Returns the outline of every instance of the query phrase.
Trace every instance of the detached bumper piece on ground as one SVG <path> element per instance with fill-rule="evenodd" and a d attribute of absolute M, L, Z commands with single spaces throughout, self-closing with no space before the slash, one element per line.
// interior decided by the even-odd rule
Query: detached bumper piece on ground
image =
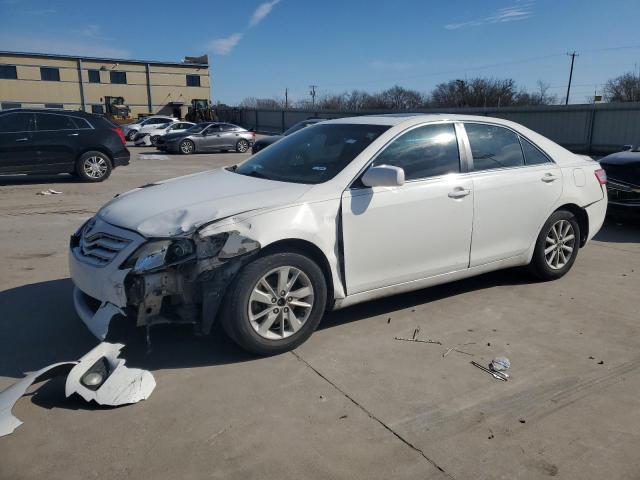
<path fill-rule="evenodd" d="M 0 393 L 0 437 L 11 433 L 23 423 L 11 413 L 13 406 L 32 384 L 68 373 L 65 388 L 66 398 L 76 393 L 86 401 L 93 401 L 104 406 L 119 406 L 136 403 L 149 397 L 156 386 L 155 379 L 149 371 L 125 367 L 125 360 L 118 357 L 124 345 L 105 343 L 100 344 L 78 360 L 53 364 L 29 374 Z"/>

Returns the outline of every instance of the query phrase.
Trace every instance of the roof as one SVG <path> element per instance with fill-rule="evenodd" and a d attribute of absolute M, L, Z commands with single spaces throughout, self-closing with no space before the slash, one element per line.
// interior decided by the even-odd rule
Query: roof
<path fill-rule="evenodd" d="M 80 110 L 59 109 L 47 108 L 12 108 L 10 109 L 4 109 L 0 110 L 0 113 L 16 112 L 29 113 L 62 113 L 71 115 L 82 116 L 96 116 L 96 114 L 91 113 Z"/>
<path fill-rule="evenodd" d="M 354 117 L 350 117 L 328 120 L 325 123 L 338 123 L 359 124 L 380 125 L 395 126 L 406 122 L 413 124 L 425 122 L 430 122 L 450 120 L 459 121 L 476 121 L 494 123 L 505 125 L 515 125 L 511 121 L 499 118 L 485 116 L 458 114 L 436 113 L 438 114 L 428 113 L 396 113 L 394 114 L 366 115 Z"/>
<path fill-rule="evenodd" d="M 132 63 L 156 65 L 165 65 L 187 67 L 202 67 L 207 68 L 210 66 L 206 63 L 188 63 L 182 62 L 160 61 L 142 60 L 118 58 L 99 57 L 95 57 L 76 55 L 69 55 L 45 53 L 25 52 L 0 51 L 0 55 L 5 55 L 23 57 L 39 57 L 44 58 L 67 59 L 75 60 L 79 59 L 89 61 L 115 62 L 118 63 Z"/>

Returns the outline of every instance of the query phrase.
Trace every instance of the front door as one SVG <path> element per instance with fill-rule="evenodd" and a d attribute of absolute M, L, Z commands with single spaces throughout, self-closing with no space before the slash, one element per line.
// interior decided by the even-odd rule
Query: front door
<path fill-rule="evenodd" d="M 222 142 L 220 126 L 218 125 L 211 125 L 203 131 L 199 144 L 204 150 L 218 149 L 222 147 Z"/>
<path fill-rule="evenodd" d="M 541 226 L 548 217 L 562 192 L 562 170 L 537 147 L 514 131 L 500 126 L 480 123 L 464 123 L 473 159 L 474 219 L 470 266 L 477 266 L 517 256 L 527 252 L 536 240 Z"/>
<path fill-rule="evenodd" d="M 20 112 L 13 112 L 0 115 L 0 172 L 5 173 L 9 173 L 31 171 L 37 168 L 37 151 L 33 141 L 34 116 L 32 113 Z"/>
<path fill-rule="evenodd" d="M 348 295 L 468 268 L 473 210 L 473 192 L 471 179 L 462 170 L 455 126 L 451 123 L 439 123 L 419 126 L 400 135 L 375 157 L 373 165 L 391 165 L 404 168 L 406 182 L 403 186 L 370 188 L 355 184 L 342 194 L 342 213 L 345 272 Z"/>

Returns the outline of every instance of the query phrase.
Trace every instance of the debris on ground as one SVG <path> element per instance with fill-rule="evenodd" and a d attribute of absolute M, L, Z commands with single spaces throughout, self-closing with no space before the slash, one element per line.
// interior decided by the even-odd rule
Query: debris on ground
<path fill-rule="evenodd" d="M 124 345 L 103 342 L 90 351 L 77 361 L 71 361 L 52 364 L 37 371 L 30 373 L 0 393 L 0 437 L 12 433 L 22 422 L 11 414 L 13 406 L 32 384 L 58 376 L 67 374 L 65 389 L 66 398 L 75 392 L 86 401 L 95 400 L 99 405 L 117 406 L 136 403 L 149 397 L 156 385 L 155 379 L 149 371 L 125 367 L 125 360 L 117 357 Z"/>
<path fill-rule="evenodd" d="M 62 375 L 70 371 L 77 362 L 62 362 L 50 365 L 32 373 L 28 374 L 20 380 L 0 392 L 0 437 L 11 433 L 24 422 L 13 416 L 11 411 L 17 400 L 23 396 L 32 384 L 58 376 Z"/>
<path fill-rule="evenodd" d="M 506 373 L 491 370 L 489 367 L 486 367 L 474 361 L 469 362 L 474 366 L 488 373 L 494 377 L 495 378 L 502 381 L 507 381 L 509 377 Z"/>
<path fill-rule="evenodd" d="M 37 191 L 37 195 L 50 195 L 61 194 L 64 192 L 51 189 L 47 189 L 49 190 L 45 190 L 38 192 Z"/>
<path fill-rule="evenodd" d="M 397 340 L 411 342 L 425 343 L 432 344 L 442 345 L 442 342 L 435 340 L 428 339 L 424 340 L 415 338 L 394 337 L 394 340 Z"/>
<path fill-rule="evenodd" d="M 66 396 L 76 393 L 87 401 L 95 400 L 99 405 L 118 406 L 136 403 L 149 397 L 156 385 L 155 379 L 149 371 L 126 367 L 124 359 L 118 358 L 124 344 L 112 344 L 103 342 L 81 358 L 68 374 L 65 389 Z"/>
<path fill-rule="evenodd" d="M 494 371 L 504 371 L 510 368 L 510 362 L 508 358 L 504 357 L 495 357 L 490 364 L 490 368 Z"/>

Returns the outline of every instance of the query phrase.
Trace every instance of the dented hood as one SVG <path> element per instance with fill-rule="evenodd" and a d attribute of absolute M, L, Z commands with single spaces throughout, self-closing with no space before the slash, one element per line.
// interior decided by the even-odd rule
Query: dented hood
<path fill-rule="evenodd" d="M 165 237 L 190 232 L 204 224 L 239 213 L 258 209 L 275 207 L 295 203 L 310 187 L 309 185 L 272 181 L 237 174 L 225 169 L 218 169 L 150 184 L 120 195 L 109 202 L 97 213 L 99 217 L 110 224 L 136 231 L 146 237 Z"/>

